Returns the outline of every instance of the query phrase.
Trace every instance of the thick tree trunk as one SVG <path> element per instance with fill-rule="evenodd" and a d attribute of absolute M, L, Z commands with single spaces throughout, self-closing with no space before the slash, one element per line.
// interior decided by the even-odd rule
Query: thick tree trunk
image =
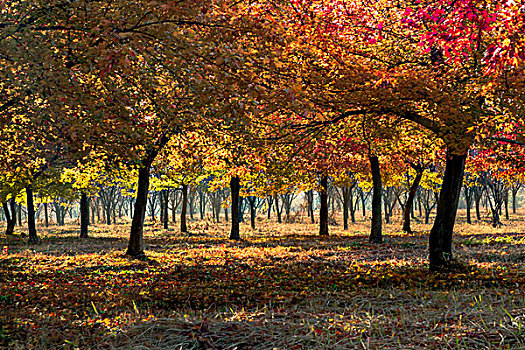
<path fill-rule="evenodd" d="M 145 258 L 143 238 L 143 228 L 147 205 L 150 176 L 150 169 L 151 163 L 147 162 L 143 167 L 139 169 L 138 185 L 130 234 L 130 237 L 127 250 L 126 255 L 136 258 L 141 259 Z"/>
<path fill-rule="evenodd" d="M 382 187 L 382 183 L 380 170 L 379 161 L 377 156 L 369 156 L 373 184 L 372 201 L 372 210 L 371 231 L 369 241 L 373 243 L 382 243 L 383 240 L 382 235 L 382 218 L 381 207 Z"/>
<path fill-rule="evenodd" d="M 11 198 L 8 202 L 3 204 L 4 211 L 6 218 L 7 223 L 6 231 L 6 235 L 12 235 L 14 234 L 14 230 L 16 223 L 16 204 L 14 198 Z"/>
<path fill-rule="evenodd" d="M 235 240 L 240 240 L 239 223 L 239 201 L 240 183 L 240 179 L 237 175 L 231 178 L 230 185 L 231 196 L 232 204 L 231 203 L 232 213 L 231 217 L 232 223 L 231 230 L 230 239 Z"/>
<path fill-rule="evenodd" d="M 453 231 L 463 179 L 466 155 L 447 154 L 445 171 L 441 190 L 438 201 L 435 220 L 430 233 L 429 242 L 429 262 L 431 270 L 439 270 L 448 266 L 453 259 L 452 252 L 452 239 Z"/>
<path fill-rule="evenodd" d="M 186 215 L 188 203 L 188 185 L 186 184 L 182 184 L 182 203 L 181 214 L 180 221 L 181 219 L 181 224 L 180 228 L 182 233 L 187 233 L 188 231 L 187 226 Z"/>
<path fill-rule="evenodd" d="M 29 243 L 38 243 L 38 238 L 36 229 L 35 216 L 35 210 L 33 196 L 33 191 L 31 185 L 26 187 L 27 209 L 27 218 L 29 238 Z"/>
<path fill-rule="evenodd" d="M 412 233 L 413 232 L 410 225 L 411 215 L 413 207 L 415 197 L 424 171 L 423 167 L 415 165 L 413 167 L 416 172 L 415 178 L 410 188 L 407 200 L 404 207 L 403 218 L 403 223 L 402 230 L 408 233 Z"/>
<path fill-rule="evenodd" d="M 80 237 L 83 238 L 88 238 L 89 213 L 89 199 L 86 193 L 82 191 L 81 195 L 80 204 Z"/>
<path fill-rule="evenodd" d="M 322 174 L 320 181 L 320 193 L 319 191 L 320 199 L 320 213 L 319 219 L 320 225 L 319 236 L 329 236 L 328 221 L 328 175 Z"/>

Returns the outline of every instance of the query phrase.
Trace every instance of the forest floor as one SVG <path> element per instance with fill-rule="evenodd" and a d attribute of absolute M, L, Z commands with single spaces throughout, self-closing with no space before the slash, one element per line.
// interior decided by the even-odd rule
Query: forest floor
<path fill-rule="evenodd" d="M 229 225 L 203 221 L 190 222 L 190 233 L 183 235 L 176 229 L 162 230 L 159 224 L 145 226 L 147 262 L 125 258 L 129 223 L 91 226 L 90 239 L 79 239 L 78 225 L 39 227 L 40 244 L 29 245 L 26 238 L 0 236 L 0 312 L 0 348 L 15 349 L 382 349 L 525 349 L 525 217 L 496 229 L 485 223 L 473 225 L 459 224 L 454 239 L 456 257 L 466 266 L 458 271 L 430 274 L 426 260 L 429 225 L 414 225 L 418 233 L 409 235 L 399 232 L 399 223 L 385 226 L 385 244 L 368 244 L 366 223 L 353 224 L 348 232 L 337 226 L 331 226 L 331 236 L 324 238 L 317 236 L 318 226 L 304 223 L 278 224 L 262 219 L 258 221 L 256 231 L 242 223 L 240 243 L 229 241 Z"/>

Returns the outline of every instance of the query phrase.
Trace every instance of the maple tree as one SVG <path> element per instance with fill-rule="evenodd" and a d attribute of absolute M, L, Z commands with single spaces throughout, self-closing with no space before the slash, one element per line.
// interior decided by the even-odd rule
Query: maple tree
<path fill-rule="evenodd" d="M 519 3 L 499 1 L 488 4 L 483 1 L 442 1 L 434 2 L 397 2 L 377 1 L 370 3 L 347 1 L 269 1 L 255 3 L 248 11 L 253 18 L 249 31 L 258 33 L 256 41 L 243 40 L 240 50 L 251 64 L 244 74 L 246 87 L 261 90 L 257 97 L 276 108 L 291 111 L 300 124 L 308 124 L 313 128 L 363 114 L 370 120 L 387 117 L 416 124 L 436 134 L 445 144 L 447 152 L 443 183 L 439 198 L 436 217 L 429 239 L 431 269 L 445 268 L 453 259 L 451 242 L 467 152 L 473 143 L 497 137 L 496 129 L 512 126 L 512 120 L 519 119 L 523 94 L 520 88 L 523 82 L 523 39 L 521 34 L 523 14 Z M 514 140 L 521 135 L 521 129 L 514 129 Z M 254 67 L 260 67 L 254 75 Z"/>

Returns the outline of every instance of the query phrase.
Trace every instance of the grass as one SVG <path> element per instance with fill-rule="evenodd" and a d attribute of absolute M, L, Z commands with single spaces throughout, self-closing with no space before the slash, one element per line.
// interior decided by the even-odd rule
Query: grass
<path fill-rule="evenodd" d="M 331 227 L 331 235 L 323 239 L 317 235 L 317 226 L 305 223 L 279 224 L 260 219 L 257 231 L 241 225 L 241 243 L 228 240 L 229 226 L 208 221 L 190 222 L 190 234 L 182 235 L 176 230 L 164 230 L 158 225 L 147 225 L 145 233 L 146 250 L 150 259 L 143 263 L 122 256 L 127 242 L 128 224 L 91 226 L 91 239 L 79 240 L 76 225 L 40 229 L 41 244 L 30 245 L 20 237 L 0 237 L 0 245 L 8 247 L 8 253 L 0 256 L 0 348 L 13 349 L 275 349 L 525 349 L 525 234 L 520 220 L 497 230 L 484 224 L 456 226 L 455 254 L 465 265 L 465 270 L 447 273 L 429 274 L 426 261 L 428 226 L 414 224 L 419 233 L 408 235 L 399 231 L 399 222 L 385 226 L 385 244 L 375 245 L 367 242 L 368 225 L 363 221 L 351 226 L 351 231 L 345 232 L 339 227 Z"/>

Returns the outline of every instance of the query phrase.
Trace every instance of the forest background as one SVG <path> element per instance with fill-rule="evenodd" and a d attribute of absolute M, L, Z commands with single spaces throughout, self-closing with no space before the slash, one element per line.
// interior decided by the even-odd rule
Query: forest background
<path fill-rule="evenodd" d="M 184 282 L 192 263 L 170 261 L 179 253 L 156 251 L 156 244 L 176 247 L 200 262 L 217 243 L 224 254 L 219 263 L 246 277 L 243 262 L 229 258 L 230 250 L 251 256 L 258 270 L 268 252 L 250 252 L 254 247 L 289 250 L 293 246 L 325 253 L 288 255 L 283 260 L 322 260 L 319 266 L 331 279 L 375 287 L 374 293 L 382 294 L 379 278 L 414 287 L 448 290 L 457 283 L 471 291 L 485 283 L 503 285 L 506 297 L 494 322 L 499 344 L 487 326 L 463 330 L 461 311 L 449 322 L 459 329 L 445 343 L 471 342 L 480 334 L 480 345 L 522 346 L 523 292 L 523 233 L 503 223 L 515 220 L 523 173 L 525 6 L 514 1 L 283 1 L 5 1 L 0 4 L 1 119 L 0 192 L 6 235 L 2 260 L 3 304 L 25 305 L 35 289 L 49 289 L 47 278 L 62 286 L 92 271 L 102 274 L 118 271 L 119 279 L 129 266 L 132 283 L 156 270 Z M 94 324 L 88 339 L 94 347 L 101 328 L 117 332 L 119 301 L 98 312 L 93 293 L 84 292 L 74 306 L 56 306 L 63 314 L 39 308 L 29 315 L 14 309 L 6 313 L 1 340 L 8 345 L 27 346 L 22 330 L 39 328 L 41 319 L 71 322 L 71 307 L 84 310 L 75 316 L 80 325 Z M 217 304 L 210 290 L 190 304 L 181 303 L 171 286 L 163 297 L 150 285 L 130 298 L 122 296 L 120 303 L 132 302 L 135 317 L 141 313 L 137 305 L 155 310 L 189 308 L 194 311 L 233 304 L 242 307 L 266 306 L 283 294 L 261 297 L 278 282 L 264 280 L 253 299 L 239 297 Z M 475 226 L 459 230 L 468 235 L 456 247 L 502 244 L 494 253 L 480 250 L 455 259 L 453 234 L 459 203 L 465 208 L 465 223 L 482 222 L 486 207 L 492 231 Z M 131 221 L 124 260 L 105 244 L 123 240 L 120 226 L 104 226 L 102 235 L 92 226 L 103 218 L 110 225 L 129 215 Z M 342 271 L 361 259 L 385 262 L 373 280 L 354 270 L 346 281 Z M 68 252 L 61 250 L 61 237 L 76 235 L 76 229 L 49 230 L 50 223 L 71 224 L 77 215 L 81 240 L 67 240 Z M 370 345 L 370 339 L 385 339 L 385 331 L 364 337 L 351 327 L 352 336 L 329 338 L 339 344 L 344 340 Z M 185 337 L 198 346 L 222 348 L 217 339 L 200 335 L 190 327 Z M 400 257 L 386 252 L 415 245 L 402 270 L 394 269 Z M 301 228 L 270 224 L 273 209 L 278 224 L 308 221 L 306 236 L 294 233 Z M 324 327 L 308 329 L 298 344 L 308 347 L 313 336 L 324 334 Z M 147 211 L 153 222 L 162 221 L 162 239 L 155 244 L 158 225 L 144 232 Z M 49 260 L 73 265 L 62 281 Z M 66 338 L 50 339 L 41 331 L 33 341 L 67 346 Z M 209 279 L 224 298 L 227 293 L 215 283 L 234 283 L 223 275 Z M 303 312 L 295 290 L 282 298 Z M 339 256 L 336 252 L 355 245 L 360 254 Z M 88 251 L 107 267 L 90 268 Z M 169 222 L 179 219 L 181 236 L 168 230 Z M 486 256 L 511 254 L 508 260 L 496 259 L 486 266 Z M 430 229 L 414 225 L 413 220 L 433 221 Z M 198 277 L 192 285 L 204 287 L 209 277 Z M 242 224 L 245 210 L 250 217 L 251 230 Z M 309 296 L 318 302 L 326 286 Z M 72 348 L 82 343 L 76 327 Z M 226 237 L 220 220 L 231 222 Z M 377 270 L 364 263 L 364 275 Z M 24 217 L 27 224 L 22 232 L 16 229 Z M 201 223 L 188 224 L 188 217 L 201 219 Z M 136 319 L 131 318 L 121 322 L 129 327 Z M 204 236 L 207 244 L 192 246 Z M 296 285 L 305 271 L 296 271 Z M 366 229 L 354 222 L 368 220 Z M 19 237 L 27 231 L 29 244 Z M 106 285 L 99 280 L 85 286 Z M 430 336 L 419 342 L 438 341 Z M 69 253 L 80 260 L 71 263 Z M 214 219 L 205 218 L 210 208 Z M 384 243 L 385 224 L 389 239 Z M 490 296 L 502 293 L 491 289 Z"/>

